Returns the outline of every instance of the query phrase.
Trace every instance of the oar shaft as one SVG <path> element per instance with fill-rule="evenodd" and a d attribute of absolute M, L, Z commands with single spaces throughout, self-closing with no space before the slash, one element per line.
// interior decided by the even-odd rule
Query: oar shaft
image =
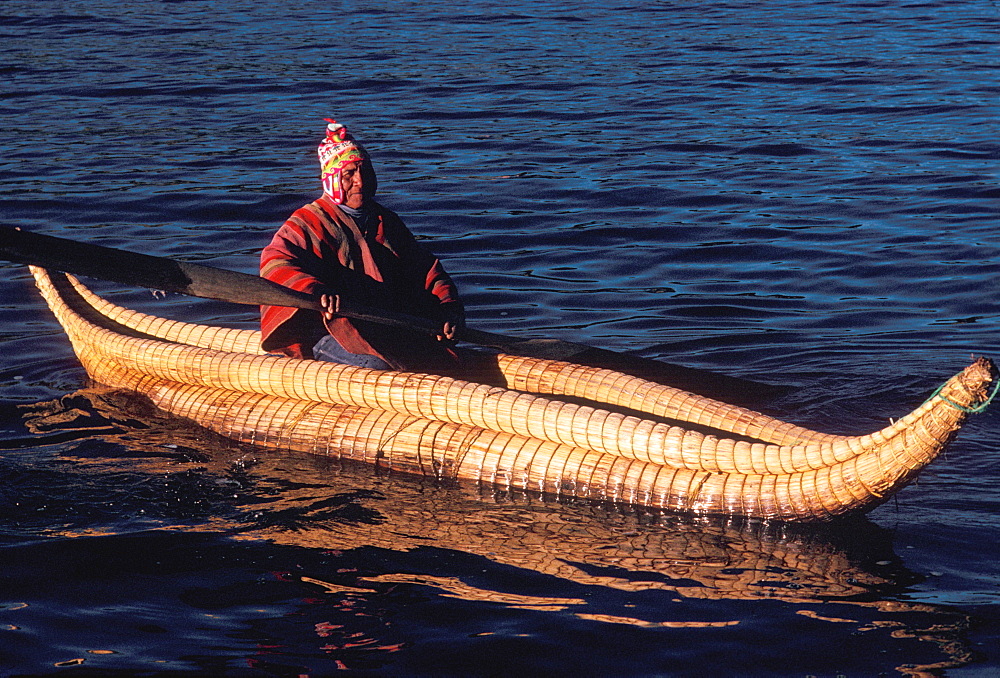
<path fill-rule="evenodd" d="M 279 306 L 323 310 L 316 298 L 253 275 L 147 255 L 0 226 L 0 259 L 142 287 L 243 304 Z M 574 362 L 624 371 L 712 397 L 746 397 L 756 401 L 778 394 L 783 388 L 555 339 L 522 339 L 466 328 L 457 336 L 461 340 L 516 355 Z M 356 307 L 341 299 L 340 314 L 348 317 L 387 325 L 408 331 L 434 334 L 440 332 L 441 325 L 428 319 L 376 309 Z"/>

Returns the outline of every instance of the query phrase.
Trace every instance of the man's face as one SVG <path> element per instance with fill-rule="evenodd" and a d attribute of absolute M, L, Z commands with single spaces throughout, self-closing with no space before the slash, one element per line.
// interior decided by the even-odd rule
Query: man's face
<path fill-rule="evenodd" d="M 340 174 L 341 186 L 343 194 L 343 204 L 353 209 L 360 209 L 364 201 L 363 182 L 360 162 L 352 162 L 343 167 Z"/>

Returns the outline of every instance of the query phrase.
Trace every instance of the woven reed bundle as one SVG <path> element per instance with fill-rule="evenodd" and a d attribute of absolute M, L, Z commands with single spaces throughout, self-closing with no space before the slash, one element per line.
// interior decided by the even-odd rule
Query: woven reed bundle
<path fill-rule="evenodd" d="M 116 305 L 95 294 L 73 276 L 64 276 L 82 300 L 101 316 L 139 333 L 177 343 L 237 353 L 264 354 L 260 346 L 260 332 L 253 330 L 242 330 L 182 322 L 142 313 Z M 41 269 L 30 267 L 36 278 L 43 274 Z"/>
<path fill-rule="evenodd" d="M 845 438 L 806 429 L 756 412 L 612 370 L 587 367 L 567 362 L 498 354 L 497 364 L 508 388 L 533 393 L 581 397 L 599 403 L 606 403 L 679 421 L 695 423 L 770 443 L 791 445 L 808 442 L 832 441 Z M 260 346 L 260 332 L 230 329 L 174 321 L 133 311 L 113 304 L 96 295 L 72 276 L 67 276 L 77 293 L 100 314 L 141 333 L 174 342 L 226 352 L 264 354 Z"/>
<path fill-rule="evenodd" d="M 500 355 L 497 363 L 508 380 L 509 388 L 530 392 L 578 396 L 598 402 L 605 402 L 652 414 L 701 424 L 768 442 L 787 444 L 838 440 L 842 438 L 804 429 L 743 408 L 730 405 L 684 391 L 613 371 L 586 367 L 558 361 Z M 246 346 L 258 346 L 259 334 L 252 331 L 231 330 L 167 320 L 118 307 L 102 299 L 71 277 L 70 282 L 83 299 L 100 313 L 135 330 L 171 341 L 224 351 L 243 352 Z M 580 445 L 640 459 L 644 457 L 636 452 L 634 443 L 626 441 L 623 448 L 618 440 L 605 443 L 577 436 L 569 439 L 516 427 L 498 422 L 496 426 L 508 431 L 537 436 L 571 445 Z M 583 409 L 576 414 L 590 418 L 582 430 L 593 431 L 597 426 L 591 410 Z M 668 445 L 677 450 L 684 433 L 682 428 L 674 428 Z M 682 459 L 656 459 L 645 455 L 645 459 L 662 463 L 685 464 Z M 447 420 L 478 425 L 484 423 L 456 417 Z M 654 440 L 640 444 L 648 451 L 658 449 Z M 634 420 L 624 418 L 622 426 L 634 425 Z M 374 403 L 376 407 L 391 408 L 392 404 Z M 580 424 L 570 425 L 570 431 L 581 430 Z M 429 413 L 431 417 L 440 417 L 440 413 Z M 529 413 L 519 413 L 523 419 Z M 356 399 L 348 404 L 359 404 Z M 660 426 L 655 433 L 665 430 Z"/>
<path fill-rule="evenodd" d="M 847 437 L 827 434 L 799 427 L 748 409 L 721 402 L 685 391 L 612 370 L 583 366 L 567 362 L 501 354 L 498 359 L 501 371 L 507 378 L 508 388 L 534 393 L 573 396 L 610 404 L 675 420 L 697 424 L 770 443 L 788 445 L 843 440 Z"/>
<path fill-rule="evenodd" d="M 788 518 L 817 518 L 870 507 L 907 482 L 936 455 L 973 406 L 985 398 L 985 386 L 992 378 L 992 365 L 982 360 L 948 382 L 939 395 L 889 428 L 868 436 L 794 446 L 743 443 L 505 390 L 428 375 L 382 372 L 283 358 L 229 353 L 128 336 L 98 326 L 72 311 L 45 272 L 36 272 L 40 288 L 73 342 L 77 354 L 96 381 L 145 393 L 159 406 L 234 438 L 261 445 L 333 454 L 382 463 L 399 470 L 492 483 L 507 487 L 643 504 L 677 510 Z M 631 459 L 606 444 L 613 440 L 638 441 Z M 654 460 L 641 446 L 652 442 L 664 445 Z"/>
<path fill-rule="evenodd" d="M 935 455 L 941 444 L 918 450 L 898 450 L 888 447 L 818 471 L 780 475 L 724 474 L 670 468 L 514 435 L 371 409 L 293 400 L 177 383 L 123 369 L 114 362 L 88 353 L 81 357 L 90 374 L 99 382 L 144 393 L 160 408 L 196 422 L 229 438 L 264 447 L 295 450 L 371 463 L 389 469 L 447 479 L 470 480 L 506 488 L 636 504 L 678 511 L 788 519 L 815 519 L 870 508 L 911 479 Z"/>

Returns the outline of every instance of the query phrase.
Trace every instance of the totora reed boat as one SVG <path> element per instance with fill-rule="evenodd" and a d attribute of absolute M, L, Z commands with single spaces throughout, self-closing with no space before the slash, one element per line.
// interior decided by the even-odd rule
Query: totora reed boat
<path fill-rule="evenodd" d="M 483 483 L 498 487 L 640 505 L 674 511 L 794 520 L 818 520 L 871 509 L 913 480 L 941 451 L 971 413 L 985 406 L 995 391 L 996 367 L 983 357 L 952 378 L 918 408 L 881 431 L 853 437 L 825 434 L 786 423 L 753 411 L 618 372 L 556 361 L 499 354 L 496 363 L 506 388 L 433 375 L 384 371 L 263 354 L 257 332 L 178 322 L 125 309 L 96 296 L 71 276 L 31 267 L 39 289 L 69 337 L 79 359 L 95 383 L 144 394 L 158 407 L 235 440 L 268 448 L 295 450 L 370 463 L 392 471 Z M 621 407 L 650 417 L 621 413 Z"/>

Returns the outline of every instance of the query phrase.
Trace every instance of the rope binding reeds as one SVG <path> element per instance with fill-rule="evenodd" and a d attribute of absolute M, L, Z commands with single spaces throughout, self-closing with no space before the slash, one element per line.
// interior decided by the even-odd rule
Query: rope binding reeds
<path fill-rule="evenodd" d="M 984 412 L 992 402 L 1000 389 L 1000 379 L 997 379 L 989 396 L 981 403 L 974 407 L 968 407 L 954 401 L 941 393 L 947 384 L 947 382 L 940 385 L 924 402 L 925 404 L 930 401 L 939 396 L 943 402 L 966 414 L 980 414 Z"/>

